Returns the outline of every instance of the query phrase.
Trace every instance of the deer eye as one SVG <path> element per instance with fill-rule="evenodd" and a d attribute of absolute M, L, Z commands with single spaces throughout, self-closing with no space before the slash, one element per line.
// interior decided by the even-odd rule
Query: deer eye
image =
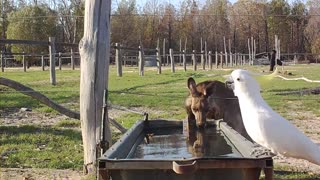
<path fill-rule="evenodd" d="M 235 80 L 240 81 L 240 78 L 238 78 Z"/>

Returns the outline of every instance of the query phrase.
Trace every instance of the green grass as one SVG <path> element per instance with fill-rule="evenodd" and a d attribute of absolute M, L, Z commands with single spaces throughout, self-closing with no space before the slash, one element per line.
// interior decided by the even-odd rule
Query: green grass
<path fill-rule="evenodd" d="M 0 140 L 1 144 L 0 151 L 5 158 L 4 163 L 1 163 L 1 167 L 6 167 L 21 168 L 25 167 L 40 168 L 56 168 L 60 169 L 69 168 L 75 168 L 79 169 L 83 163 L 82 158 L 81 133 L 79 130 L 40 127 L 31 125 L 27 125 L 18 127 L 10 126 L 0 126 Z"/>
<path fill-rule="evenodd" d="M 137 108 L 149 113 L 149 119 L 184 119 L 186 115 L 184 108 L 184 102 L 188 92 L 186 85 L 188 77 L 193 76 L 197 82 L 208 80 L 216 80 L 225 81 L 224 75 L 230 74 L 231 70 L 217 70 L 207 71 L 199 70 L 195 72 L 189 69 L 186 73 L 178 69 L 175 74 L 165 69 L 161 75 L 157 74 L 156 71 L 150 71 L 146 67 L 145 76 L 139 77 L 137 67 L 124 67 L 123 77 L 117 77 L 115 67 L 111 66 L 108 84 L 109 88 L 108 103 L 119 105 L 129 108 Z M 83 163 L 82 158 L 81 133 L 76 129 L 80 127 L 80 122 L 75 120 L 66 119 L 53 126 L 43 127 L 34 125 L 9 127 L 0 125 L 0 153 L 8 153 L 5 160 L 2 161 L 0 167 L 28 167 L 51 168 L 81 168 Z M 79 111 L 79 102 L 80 70 L 68 70 L 56 71 L 57 77 L 57 86 L 52 86 L 49 81 L 49 72 L 31 69 L 26 72 L 11 70 L 1 73 L 2 77 L 8 78 L 19 82 L 37 91 L 39 91 L 53 100 L 75 111 Z M 290 113 L 288 113 L 288 108 L 294 111 L 300 112 L 307 111 L 312 113 L 316 116 L 320 116 L 320 99 L 318 95 L 307 95 L 303 96 L 295 95 L 276 95 L 276 93 L 300 90 L 313 87 L 319 87 L 320 83 L 309 83 L 302 81 L 285 81 L 279 78 L 267 79 L 263 79 L 257 78 L 261 84 L 262 94 L 265 99 L 275 110 L 290 120 L 292 118 Z M 4 86 L 0 86 L 0 108 L 1 118 L 3 118 L 3 113 L 9 110 L 15 112 L 22 107 L 32 108 L 33 112 L 45 113 L 53 117 L 59 113 L 29 97 Z M 320 80 L 319 65 L 298 65 L 284 67 L 288 72 L 292 72 L 293 76 L 285 76 L 291 78 L 304 76 L 304 77 L 315 80 Z M 289 173 L 284 173 L 285 170 L 278 168 L 282 171 L 276 174 L 276 178 L 281 179 L 311 179 L 315 176 L 304 173 L 290 171 Z M 116 118 L 124 127 L 129 128 L 138 120 L 143 119 L 143 116 L 129 113 Z M 267 74 L 268 66 L 256 66 L 254 67 L 243 67 L 252 71 Z M 114 142 L 121 135 L 114 132 L 113 137 Z"/>

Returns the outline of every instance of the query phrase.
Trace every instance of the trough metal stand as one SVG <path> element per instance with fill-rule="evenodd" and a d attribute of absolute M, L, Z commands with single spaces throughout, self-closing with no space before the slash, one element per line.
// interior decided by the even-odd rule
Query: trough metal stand
<path fill-rule="evenodd" d="M 270 168 L 264 168 L 265 180 L 273 180 L 273 168 L 272 167 Z"/>

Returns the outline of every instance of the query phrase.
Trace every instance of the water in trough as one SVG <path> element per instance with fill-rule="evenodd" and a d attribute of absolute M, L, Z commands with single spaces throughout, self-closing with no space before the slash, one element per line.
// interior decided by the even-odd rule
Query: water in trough
<path fill-rule="evenodd" d="M 242 157 L 241 155 L 231 143 L 222 131 L 218 130 L 214 127 L 210 127 L 200 130 L 196 129 L 191 132 L 184 132 L 182 128 L 166 129 L 161 129 L 161 131 L 154 130 L 149 133 L 145 133 L 145 137 L 136 148 L 135 152 L 133 154 L 130 158 L 135 159 L 173 159 L 196 158 L 216 158 L 214 157 L 233 158 Z"/>

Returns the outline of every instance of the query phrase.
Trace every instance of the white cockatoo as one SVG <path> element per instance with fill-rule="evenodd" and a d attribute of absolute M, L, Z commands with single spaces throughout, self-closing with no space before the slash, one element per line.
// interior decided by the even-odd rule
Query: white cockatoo
<path fill-rule="evenodd" d="M 307 160 L 315 164 L 320 165 L 320 148 L 292 124 L 287 120 L 277 113 L 265 102 L 260 93 L 260 86 L 249 71 L 239 69 L 233 71 L 231 74 L 230 80 L 226 82 L 229 86 L 231 85 L 234 91 L 234 95 L 238 97 L 243 121 L 246 130 L 249 135 L 255 142 L 268 149 L 273 153 L 280 154 L 284 156 Z"/>

